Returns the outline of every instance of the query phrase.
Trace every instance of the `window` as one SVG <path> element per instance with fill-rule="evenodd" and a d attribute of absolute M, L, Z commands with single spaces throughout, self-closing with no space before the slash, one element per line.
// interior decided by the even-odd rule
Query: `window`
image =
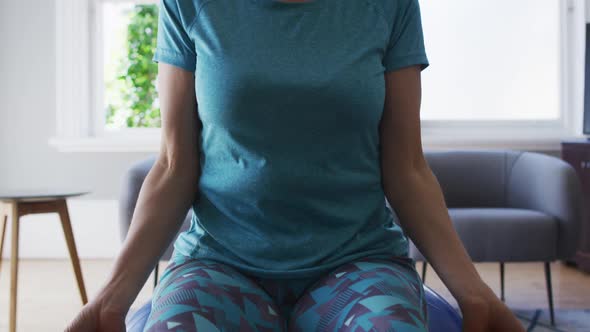
<path fill-rule="evenodd" d="M 423 74 L 422 123 L 424 145 L 435 147 L 485 146 L 523 148 L 557 148 L 561 137 L 581 135 L 581 117 L 583 106 L 583 80 L 585 0 L 450 0 L 446 1 L 420 1 L 426 46 L 431 65 Z M 56 2 L 57 94 L 57 136 L 51 142 L 63 151 L 158 150 L 160 118 L 155 81 L 157 65 L 151 61 L 156 40 L 158 0 L 61 0 Z"/>
<path fill-rule="evenodd" d="M 560 43 L 560 1 L 552 0 L 451 0 L 423 2 L 422 13 L 427 48 L 432 66 L 423 73 L 424 89 L 422 115 L 423 120 L 558 120 L 562 116 L 560 106 L 560 68 L 561 64 Z"/>
<path fill-rule="evenodd" d="M 421 6 L 426 45 L 432 67 L 423 73 L 422 136 L 426 147 L 494 147 L 543 150 L 558 150 L 561 139 L 580 136 L 583 101 L 583 43 L 585 15 L 585 2 L 576 0 L 452 0 L 442 2 L 422 1 Z"/>
<path fill-rule="evenodd" d="M 101 1 L 98 18 L 102 32 L 102 65 L 103 69 L 102 84 L 103 88 L 101 112 L 104 116 L 104 122 L 97 123 L 107 130 L 119 130 L 127 128 L 160 128 L 160 113 L 155 81 L 157 73 L 157 64 L 152 61 L 153 54 L 156 45 L 158 22 L 158 4 L 115 1 Z"/>

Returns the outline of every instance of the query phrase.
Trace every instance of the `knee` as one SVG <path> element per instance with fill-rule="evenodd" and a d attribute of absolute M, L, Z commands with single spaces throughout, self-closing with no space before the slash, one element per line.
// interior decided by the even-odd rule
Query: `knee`
<path fill-rule="evenodd" d="M 346 265 L 333 271 L 322 278 L 299 299 L 294 309 L 289 331 L 307 331 L 311 330 L 332 331 L 427 331 L 427 315 L 421 283 L 412 269 L 388 263 L 364 261 Z"/>
<path fill-rule="evenodd" d="M 337 327 L 336 325 L 334 331 L 372 331 L 381 332 L 392 331 L 415 332 L 424 332 L 428 331 L 426 317 L 419 308 L 399 303 L 399 299 L 389 296 L 381 295 L 374 297 L 364 299 L 354 304 L 349 311 L 339 317 Z"/>
<path fill-rule="evenodd" d="M 305 311 L 295 315 L 289 325 L 289 332 L 299 332 L 315 330 L 322 331 L 336 331 L 340 332 L 355 331 L 369 331 L 384 332 L 388 331 L 421 332 L 428 331 L 426 315 L 421 309 L 409 304 L 397 297 L 388 295 L 377 295 L 358 299 L 347 302 L 336 297 L 319 307 L 315 307 L 314 312 Z"/>

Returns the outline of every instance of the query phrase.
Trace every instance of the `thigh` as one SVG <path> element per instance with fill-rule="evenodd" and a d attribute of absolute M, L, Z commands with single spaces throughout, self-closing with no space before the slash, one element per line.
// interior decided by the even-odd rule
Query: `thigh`
<path fill-rule="evenodd" d="M 427 331 L 427 308 L 421 281 L 410 259 L 395 257 L 387 260 L 383 259 L 364 258 L 341 266 L 321 278 L 302 294 L 294 308 L 289 323 L 289 331 L 373 331 L 422 332 Z"/>
<path fill-rule="evenodd" d="M 199 331 L 283 331 L 284 322 L 275 303 L 267 293 L 249 278 L 230 266 L 211 260 L 201 260 L 181 258 L 176 257 L 169 265 L 164 272 L 152 298 L 152 310 L 144 330 L 149 332 L 160 331 Z"/>

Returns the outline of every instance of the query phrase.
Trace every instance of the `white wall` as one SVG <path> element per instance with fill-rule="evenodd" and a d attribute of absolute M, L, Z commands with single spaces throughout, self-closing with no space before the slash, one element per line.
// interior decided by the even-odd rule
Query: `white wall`
<path fill-rule="evenodd" d="M 119 248 L 119 237 L 117 215 L 117 198 L 123 173 L 132 163 L 148 156 L 148 153 L 60 153 L 46 143 L 55 133 L 55 89 L 54 0 L 0 0 L 0 190 L 15 188 L 45 188 L 71 186 L 90 188 L 93 192 L 90 196 L 70 201 L 70 210 L 79 253 L 82 258 L 97 257 L 112 257 Z M 23 216 L 21 227 L 20 248 L 22 258 L 49 258 L 68 257 L 58 219 L 55 215 Z M 9 241 L 5 244 L 4 257 L 9 256 Z"/>
<path fill-rule="evenodd" d="M 99 199 L 113 199 L 117 197 L 121 174 L 131 163 L 148 155 L 140 153 L 60 153 L 46 143 L 55 133 L 55 91 L 54 0 L 1 0 L 0 5 L 0 45 L 2 45 L 0 68 L 0 188 L 44 187 L 63 186 L 67 184 L 91 188 L 95 193 L 88 198 Z"/>
<path fill-rule="evenodd" d="M 89 188 L 94 192 L 90 195 L 71 203 L 72 222 L 81 257 L 105 257 L 115 254 L 119 240 L 117 221 L 117 200 L 122 174 L 132 163 L 150 155 L 145 153 L 60 153 L 46 143 L 55 134 L 55 89 L 54 0 L 0 0 L 0 191 L 7 189 L 67 187 L 71 186 Z M 67 252 L 57 217 L 49 215 L 25 216 L 21 225 L 21 257 L 67 257 Z M 4 256 L 8 255 L 10 246 L 5 246 Z"/>

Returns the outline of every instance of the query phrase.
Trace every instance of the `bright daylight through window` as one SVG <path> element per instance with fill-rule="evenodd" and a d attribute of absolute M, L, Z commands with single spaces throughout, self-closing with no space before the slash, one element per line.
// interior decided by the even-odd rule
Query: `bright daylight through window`
<path fill-rule="evenodd" d="M 157 64 L 152 61 L 153 52 L 156 45 L 158 14 L 158 6 L 153 4 L 126 2 L 103 2 L 102 7 L 103 63 L 104 94 L 103 99 L 103 106 L 106 128 L 111 129 L 134 128 L 146 128 L 160 127 L 160 113 L 155 82 L 157 73 Z"/>
<path fill-rule="evenodd" d="M 453 0 L 449 1 L 420 1 L 426 48 L 431 65 L 423 74 L 422 119 L 427 123 L 432 120 L 505 121 L 558 121 L 564 116 L 560 102 L 561 94 L 562 57 L 560 45 L 560 35 L 564 18 L 560 13 L 560 1 L 550 0 Z M 151 61 L 156 43 L 158 11 L 157 1 L 103 0 L 101 18 L 103 62 L 102 107 L 96 108 L 103 113 L 105 129 L 150 128 L 160 127 L 160 115 L 155 84 L 157 64 Z"/>

